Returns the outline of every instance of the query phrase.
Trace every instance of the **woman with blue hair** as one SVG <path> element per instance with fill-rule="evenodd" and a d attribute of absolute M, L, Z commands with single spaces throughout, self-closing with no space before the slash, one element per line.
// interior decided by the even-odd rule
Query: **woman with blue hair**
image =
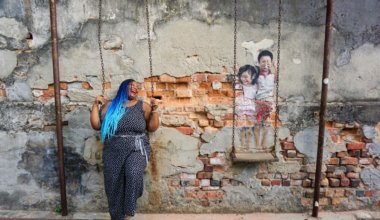
<path fill-rule="evenodd" d="M 93 128 L 100 131 L 101 139 L 104 145 L 103 156 L 105 189 L 108 201 L 110 215 L 112 220 L 129 219 L 135 215 L 136 205 L 137 199 L 142 196 L 143 190 L 143 177 L 144 171 L 147 165 L 150 152 L 150 147 L 149 138 L 146 132 L 154 132 L 159 127 L 159 118 L 157 101 L 152 97 L 150 105 L 137 99 L 139 84 L 131 79 L 122 82 L 115 97 L 112 101 L 106 102 L 103 95 L 97 96 L 92 108 L 90 119 Z M 102 109 L 98 108 L 101 103 Z"/>

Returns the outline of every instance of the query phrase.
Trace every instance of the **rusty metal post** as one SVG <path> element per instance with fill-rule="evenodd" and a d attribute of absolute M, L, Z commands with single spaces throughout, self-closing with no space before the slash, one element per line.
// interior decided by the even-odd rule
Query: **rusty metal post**
<path fill-rule="evenodd" d="M 322 88 L 320 108 L 319 123 L 318 146 L 317 154 L 317 158 L 314 187 L 314 195 L 312 217 L 318 217 L 319 199 L 320 191 L 321 171 L 323 152 L 325 126 L 324 118 L 326 110 L 327 96 L 328 92 L 329 72 L 330 53 L 331 45 L 331 34 L 333 26 L 332 27 L 333 5 L 333 0 L 327 0 L 326 20 L 325 29 L 324 55 L 323 65 Z"/>
<path fill-rule="evenodd" d="M 63 147 L 62 124 L 62 116 L 60 94 L 60 79 L 59 75 L 58 44 L 57 29 L 56 0 L 50 0 L 50 14 L 51 30 L 52 52 L 53 71 L 54 79 L 55 106 L 56 118 L 56 130 L 57 144 L 58 148 L 57 155 L 59 163 L 59 174 L 60 188 L 61 200 L 62 216 L 66 216 L 68 214 L 67 210 L 66 187 L 65 180 L 64 157 Z"/>

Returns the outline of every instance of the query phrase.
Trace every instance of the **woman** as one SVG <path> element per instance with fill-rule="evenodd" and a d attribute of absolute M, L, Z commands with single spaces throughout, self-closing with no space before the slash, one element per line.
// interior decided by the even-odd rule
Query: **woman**
<path fill-rule="evenodd" d="M 157 130 L 159 123 L 159 118 L 157 102 L 155 99 L 151 98 L 151 105 L 137 100 L 138 88 L 138 83 L 131 79 L 122 82 L 115 98 L 111 101 L 106 103 L 102 95 L 98 96 L 93 104 L 90 119 L 93 128 L 101 131 L 101 139 L 104 144 L 103 157 L 105 185 L 105 189 L 108 200 L 109 210 L 112 220 L 129 219 L 135 215 L 136 206 L 136 202 L 143 192 L 143 174 L 148 162 L 150 151 L 150 145 L 147 133 Z M 97 105 L 102 104 L 101 110 Z"/>

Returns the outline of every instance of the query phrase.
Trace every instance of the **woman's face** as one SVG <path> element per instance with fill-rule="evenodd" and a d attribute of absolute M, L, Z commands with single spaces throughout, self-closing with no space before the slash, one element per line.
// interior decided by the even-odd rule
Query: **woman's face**
<path fill-rule="evenodd" d="M 263 73 L 269 73 L 270 69 L 272 66 L 272 61 L 270 57 L 271 56 L 265 56 L 261 57 L 259 62 L 260 68 L 260 72 Z"/>
<path fill-rule="evenodd" d="M 128 87 L 128 97 L 131 101 L 132 100 L 137 98 L 138 91 L 139 93 L 140 84 L 137 82 L 134 81 L 130 83 Z"/>
<path fill-rule="evenodd" d="M 241 81 L 243 85 L 248 85 L 252 84 L 252 78 L 251 74 L 247 71 L 243 73 L 242 74 L 240 78 Z"/>

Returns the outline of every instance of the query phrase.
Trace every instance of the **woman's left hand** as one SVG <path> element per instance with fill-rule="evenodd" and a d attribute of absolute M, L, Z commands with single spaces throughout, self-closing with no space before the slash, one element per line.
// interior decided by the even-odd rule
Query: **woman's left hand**
<path fill-rule="evenodd" d="M 153 98 L 150 98 L 150 104 L 152 108 L 153 112 L 154 110 L 158 110 L 156 109 L 158 108 L 160 103 L 161 103 L 161 100 Z"/>

